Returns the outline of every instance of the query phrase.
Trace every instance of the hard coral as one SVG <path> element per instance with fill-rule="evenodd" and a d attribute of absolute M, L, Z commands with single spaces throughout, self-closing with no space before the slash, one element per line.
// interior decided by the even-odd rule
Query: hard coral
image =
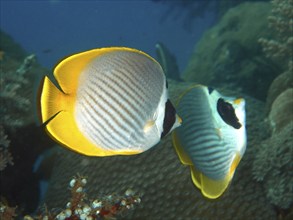
<path fill-rule="evenodd" d="M 271 107 L 271 110 L 268 117 L 273 133 L 279 133 L 288 123 L 293 122 L 293 88 L 288 88 L 277 97 L 274 101 Z"/>
<path fill-rule="evenodd" d="M 262 45 L 264 51 L 268 57 L 275 58 L 281 58 L 286 60 L 287 62 L 291 60 L 292 61 L 293 52 L 292 47 L 293 49 L 293 0 L 272 0 L 271 2 L 273 7 L 272 10 L 272 14 L 268 18 L 270 27 L 272 27 L 275 31 L 276 35 L 274 39 L 259 38 L 259 41 Z"/>
<path fill-rule="evenodd" d="M 91 180 L 88 184 L 88 194 L 108 194 L 112 192 L 120 192 L 126 187 L 130 187 L 136 191 L 141 192 L 143 202 L 134 211 L 123 217 L 121 219 L 159 220 L 164 219 L 173 220 L 203 219 L 207 220 L 212 219 L 223 219 L 227 220 L 232 219 L 244 220 L 251 219 L 276 219 L 276 213 L 272 207 L 267 201 L 259 184 L 253 180 L 251 172 L 251 162 L 254 156 L 255 151 L 255 147 L 259 145 L 263 137 L 263 127 L 261 127 L 261 122 L 263 118 L 261 111 L 263 104 L 251 98 L 245 97 L 247 104 L 247 123 L 249 142 L 248 148 L 239 166 L 236 171 L 235 176 L 229 188 L 222 197 L 217 200 L 210 201 L 203 197 L 199 191 L 195 188 L 190 177 L 190 172 L 180 162 L 172 145 L 171 137 L 169 135 L 156 146 L 148 151 L 138 155 L 128 156 L 117 156 L 102 158 L 85 157 L 60 147 L 58 156 L 56 159 L 48 191 L 46 197 L 46 203 L 51 207 L 60 206 L 66 202 L 67 198 L 63 192 L 69 178 L 77 172 L 82 173 Z M 171 99 L 176 100 L 183 91 L 190 87 L 190 84 L 169 81 L 169 88 Z"/>
<path fill-rule="evenodd" d="M 271 137 L 261 143 L 259 147 L 257 152 L 256 157 L 253 163 L 253 175 L 256 180 L 263 183 L 266 195 L 270 202 L 280 208 L 287 209 L 293 204 L 293 121 L 291 121 L 278 133 L 276 133 Z"/>
<path fill-rule="evenodd" d="M 272 132 L 271 137 L 261 143 L 257 153 L 253 166 L 253 173 L 256 180 L 262 183 L 269 201 L 273 204 L 280 210 L 287 209 L 291 207 L 293 203 L 293 110 L 293 77 L 292 73 L 293 69 L 293 53 L 292 49 L 293 45 L 293 0 L 272 0 L 272 15 L 268 17 L 270 26 L 275 30 L 276 34 L 273 38 L 269 40 L 263 37 L 259 40 L 263 47 L 264 51 L 268 57 L 278 62 L 280 66 L 285 65 L 284 72 L 277 77 L 273 82 L 270 87 L 267 99 L 266 107 L 269 114 L 268 119 Z"/>
<path fill-rule="evenodd" d="M 269 112 L 271 108 L 272 104 L 277 97 L 283 92 L 289 88 L 293 88 L 293 62 L 290 62 L 291 64 L 288 70 L 288 71 L 285 72 L 276 77 L 270 86 L 267 97 L 266 104 L 266 111 Z"/>

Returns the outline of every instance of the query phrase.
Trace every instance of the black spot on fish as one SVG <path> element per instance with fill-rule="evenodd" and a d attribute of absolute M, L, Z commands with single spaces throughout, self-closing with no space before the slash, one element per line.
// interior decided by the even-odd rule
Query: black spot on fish
<path fill-rule="evenodd" d="M 214 90 L 214 88 L 210 87 L 208 87 L 208 91 L 210 95 Z"/>
<path fill-rule="evenodd" d="M 236 129 L 240 129 L 242 125 L 241 124 L 238 119 L 235 113 L 235 109 L 233 108 L 232 104 L 229 103 L 224 101 L 224 99 L 220 98 L 217 103 L 217 110 L 222 119 L 229 125 L 235 128 Z"/>
<path fill-rule="evenodd" d="M 165 105 L 165 113 L 163 125 L 163 132 L 161 134 L 161 138 L 162 138 L 167 135 L 173 126 L 176 120 L 176 111 L 174 107 L 170 101 L 169 99 L 168 99 Z"/>
<path fill-rule="evenodd" d="M 166 78 L 166 87 L 168 90 L 168 82 Z"/>

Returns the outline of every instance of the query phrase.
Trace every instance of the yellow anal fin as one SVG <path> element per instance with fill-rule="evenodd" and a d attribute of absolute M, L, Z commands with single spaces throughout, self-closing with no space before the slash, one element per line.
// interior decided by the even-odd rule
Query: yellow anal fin
<path fill-rule="evenodd" d="M 233 177 L 235 171 L 240 162 L 241 158 L 240 154 L 238 153 L 236 153 L 232 163 L 230 167 L 229 174 L 229 175 Z"/>
<path fill-rule="evenodd" d="M 191 170 L 191 172 L 192 180 L 196 187 L 198 187 L 201 191 L 204 196 L 210 199 L 216 199 L 220 197 L 228 187 L 230 183 L 232 177 L 228 174 L 226 175 L 224 179 L 218 180 L 213 180 L 204 175 L 195 168 L 192 165 Z"/>
<path fill-rule="evenodd" d="M 174 146 L 178 156 L 181 162 L 185 165 L 193 165 L 193 164 L 190 158 L 186 153 L 183 148 L 177 136 L 176 132 L 175 130 L 172 134 L 172 136 L 173 146 Z"/>
<path fill-rule="evenodd" d="M 69 148 L 74 151 L 78 152 L 78 153 L 90 156 L 108 156 L 118 154 L 112 151 L 104 150 L 100 147 L 96 146 L 91 142 L 81 133 L 76 124 L 72 112 L 66 111 L 62 111 L 55 116 L 52 120 L 50 120 L 46 126 L 46 129 L 50 136 L 54 139 L 59 143 Z"/>
<path fill-rule="evenodd" d="M 195 186 L 199 189 L 201 189 L 201 177 L 202 173 L 198 171 L 193 167 L 195 166 L 190 166 L 191 176 L 193 182 Z"/>

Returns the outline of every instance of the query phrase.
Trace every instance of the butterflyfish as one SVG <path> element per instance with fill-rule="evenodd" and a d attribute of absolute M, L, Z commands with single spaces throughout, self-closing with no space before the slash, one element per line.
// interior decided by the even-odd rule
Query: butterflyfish
<path fill-rule="evenodd" d="M 182 126 L 176 129 L 172 134 L 173 144 L 182 163 L 190 167 L 192 181 L 196 187 L 200 189 L 201 193 L 206 197 L 211 199 L 215 199 L 221 196 L 228 187 L 233 177 L 235 170 L 239 163 L 246 149 L 245 106 L 245 100 L 241 98 L 237 99 L 223 96 L 215 90 L 201 85 L 195 85 L 183 93 L 179 98 L 175 107 L 183 122 Z"/>
<path fill-rule="evenodd" d="M 166 135 L 181 124 L 181 120 L 172 104 L 168 98 L 168 94 L 166 78 L 162 69 L 158 62 L 144 52 L 134 49 L 122 47 L 111 47 L 107 48 L 94 49 L 69 56 L 60 62 L 55 68 L 53 73 L 58 85 L 53 84 L 46 75 L 41 84 L 39 96 L 41 120 L 48 134 L 58 143 L 84 155 L 93 156 L 128 155 L 141 153 L 149 149 L 156 144 Z"/>

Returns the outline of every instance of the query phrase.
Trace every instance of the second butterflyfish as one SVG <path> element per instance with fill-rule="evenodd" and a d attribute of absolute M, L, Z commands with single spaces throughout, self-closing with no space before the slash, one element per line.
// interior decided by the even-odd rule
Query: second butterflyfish
<path fill-rule="evenodd" d="M 246 149 L 245 107 L 245 100 L 241 98 L 237 99 L 223 96 L 217 91 L 202 85 L 196 85 L 183 93 L 180 97 L 176 106 L 177 112 L 182 118 L 183 122 L 182 126 L 175 130 L 172 135 L 174 145 L 180 160 L 184 165 L 188 165 L 190 168 L 192 180 L 195 186 L 200 189 L 202 194 L 206 197 L 211 199 L 215 199 L 221 196 L 228 187 L 233 177 L 235 170 L 239 163 Z"/>
<path fill-rule="evenodd" d="M 158 62 L 144 52 L 135 49 L 122 47 L 111 47 L 107 48 L 95 49 L 73 55 L 61 61 L 54 69 L 54 76 L 58 84 L 57 88 L 46 75 L 42 81 L 39 95 L 41 120 L 50 136 L 59 143 L 81 154 L 93 156 L 128 155 L 141 153 L 149 149 L 159 142 L 161 138 L 169 133 L 181 124 L 181 120 L 172 104 L 168 98 L 168 94 L 166 78 L 162 69 Z"/>

